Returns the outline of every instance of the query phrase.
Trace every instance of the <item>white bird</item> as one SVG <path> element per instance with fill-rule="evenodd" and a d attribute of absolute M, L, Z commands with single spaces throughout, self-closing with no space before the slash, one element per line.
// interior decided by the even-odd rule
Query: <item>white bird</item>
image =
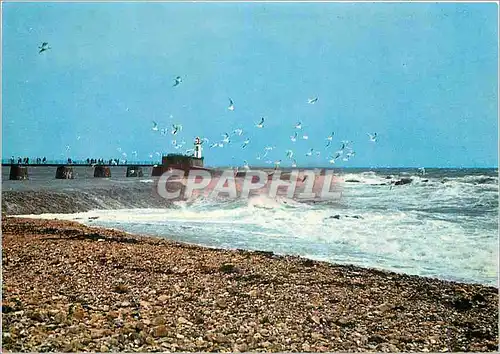
<path fill-rule="evenodd" d="M 164 128 L 160 129 L 160 134 L 163 136 L 167 135 L 168 131 L 168 130 L 167 128 Z"/>
<path fill-rule="evenodd" d="M 152 130 L 154 131 L 158 131 L 158 124 L 154 121 L 153 120 L 153 125 Z"/>
<path fill-rule="evenodd" d="M 175 81 L 173 87 L 177 86 L 182 83 L 182 78 L 179 76 L 178 75 L 175 79 Z"/>
<path fill-rule="evenodd" d="M 422 176 L 424 176 L 426 172 L 424 167 L 422 167 L 420 168 L 417 169 L 422 173 Z"/>
<path fill-rule="evenodd" d="M 303 135 L 302 139 L 303 137 L 303 140 L 308 140 L 309 136 L 308 138 L 308 135 Z"/>
<path fill-rule="evenodd" d="M 238 128 L 234 130 L 233 133 L 239 136 L 241 136 L 243 132 L 243 130 L 239 128 Z"/>
<path fill-rule="evenodd" d="M 219 143 L 215 142 L 217 143 L 212 143 L 209 147 L 211 148 L 218 147 Z"/>
<path fill-rule="evenodd" d="M 247 139 L 245 139 L 243 143 L 242 148 L 244 148 L 249 144 L 250 140 L 248 137 Z"/>
<path fill-rule="evenodd" d="M 80 140 L 81 137 L 79 136 L 77 136 L 76 140 Z"/>
<path fill-rule="evenodd" d="M 373 135 L 369 133 L 367 133 L 371 142 L 376 142 L 377 137 L 377 133 L 374 133 Z"/>
<path fill-rule="evenodd" d="M 276 168 L 280 166 L 281 162 L 281 160 L 278 160 L 274 162 L 274 163 L 276 167 Z"/>
<path fill-rule="evenodd" d="M 274 147 L 272 146 L 267 146 L 263 149 L 266 151 L 270 151 L 274 149 Z"/>
<path fill-rule="evenodd" d="M 296 167 L 297 166 L 296 161 L 297 160 L 293 159 L 291 160 L 293 161 L 291 167 Z"/>
<path fill-rule="evenodd" d="M 224 138 L 222 141 L 224 141 L 222 142 L 228 144 L 230 141 L 229 135 L 228 133 L 225 133 L 223 134 Z"/>
<path fill-rule="evenodd" d="M 291 150 L 287 150 L 286 153 L 286 157 L 290 159 L 292 159 L 293 155 L 293 151 Z"/>
<path fill-rule="evenodd" d="M 261 121 L 257 124 L 256 123 L 256 127 L 261 128 L 263 128 L 264 124 L 264 119 L 265 121 L 264 117 L 261 117 Z"/>
<path fill-rule="evenodd" d="M 308 101 L 309 104 L 314 104 L 318 101 L 318 97 L 314 97 L 316 98 L 309 98 Z"/>
<path fill-rule="evenodd" d="M 234 111 L 234 104 L 231 98 L 229 98 L 230 105 L 228 106 L 228 110 L 233 111 Z"/>
<path fill-rule="evenodd" d="M 295 133 L 292 137 L 291 135 L 290 138 L 292 142 L 296 142 L 298 134 L 297 133 L 296 131 Z"/>
<path fill-rule="evenodd" d="M 335 160 L 337 160 L 333 157 L 329 157 L 328 159 L 330 164 L 335 164 Z"/>
<path fill-rule="evenodd" d="M 218 145 L 218 147 L 222 148 L 224 145 L 223 143 L 219 142 Z"/>
<path fill-rule="evenodd" d="M 300 122 L 298 122 L 295 126 L 296 129 L 301 129 L 302 127 L 302 123 Z"/>
<path fill-rule="evenodd" d="M 247 170 L 251 169 L 250 168 L 248 164 L 247 160 L 244 160 L 244 163 L 243 168 Z"/>
<path fill-rule="evenodd" d="M 334 132 L 333 132 L 326 138 L 328 141 L 332 141 L 333 139 Z"/>
<path fill-rule="evenodd" d="M 312 147 L 309 152 L 306 153 L 306 156 L 312 156 L 312 154 L 314 150 Z"/>

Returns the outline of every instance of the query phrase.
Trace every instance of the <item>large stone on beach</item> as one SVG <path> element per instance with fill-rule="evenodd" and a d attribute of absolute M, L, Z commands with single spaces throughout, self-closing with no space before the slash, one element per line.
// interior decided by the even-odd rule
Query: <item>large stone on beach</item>
<path fill-rule="evenodd" d="M 55 179 L 74 179 L 73 168 L 69 166 L 59 166 L 56 171 Z"/>
<path fill-rule="evenodd" d="M 26 166 L 21 166 L 15 165 L 17 166 L 11 166 L 10 171 L 10 180 L 27 180 L 28 178 L 28 170 Z"/>
<path fill-rule="evenodd" d="M 111 177 L 111 174 L 109 166 L 97 165 L 94 170 L 94 177 L 104 178 L 108 178 Z"/>
<path fill-rule="evenodd" d="M 143 174 L 142 167 L 138 166 L 128 166 L 127 168 L 126 177 L 143 177 Z"/>

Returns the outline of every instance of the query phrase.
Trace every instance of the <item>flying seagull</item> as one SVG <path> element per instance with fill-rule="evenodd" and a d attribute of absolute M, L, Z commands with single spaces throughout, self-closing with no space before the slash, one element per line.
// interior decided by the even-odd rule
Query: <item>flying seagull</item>
<path fill-rule="evenodd" d="M 175 135 L 182 130 L 182 125 L 178 124 L 173 124 L 172 127 L 172 134 Z"/>
<path fill-rule="evenodd" d="M 243 143 L 242 148 L 244 148 L 249 144 L 250 140 L 248 137 L 247 139 L 245 139 Z"/>
<path fill-rule="evenodd" d="M 293 159 L 291 160 L 293 161 L 291 167 L 296 167 L 297 166 L 296 161 L 297 160 Z"/>
<path fill-rule="evenodd" d="M 239 128 L 237 129 L 236 129 L 232 132 L 235 134 L 239 136 L 241 136 L 243 132 L 243 130 Z"/>
<path fill-rule="evenodd" d="M 261 119 L 260 123 L 257 124 L 256 127 L 261 128 L 263 128 L 265 118 L 264 120 L 264 117 L 261 117 Z"/>
<path fill-rule="evenodd" d="M 229 99 L 230 105 L 228 106 L 228 110 L 233 111 L 234 111 L 234 103 L 230 97 Z"/>
<path fill-rule="evenodd" d="M 371 142 L 376 142 L 377 137 L 377 133 L 372 134 L 374 135 L 367 133 L 369 137 Z"/>
<path fill-rule="evenodd" d="M 316 98 L 309 98 L 308 101 L 309 104 L 314 104 L 318 101 L 318 97 L 314 97 Z"/>
<path fill-rule="evenodd" d="M 290 138 L 292 142 L 296 142 L 298 134 L 297 133 L 296 131 L 295 133 L 292 137 L 291 135 Z"/>
<path fill-rule="evenodd" d="M 173 87 L 177 86 L 182 83 L 182 78 L 179 76 L 178 75 L 175 79 L 175 81 Z"/>
<path fill-rule="evenodd" d="M 312 156 L 312 154 L 314 150 L 312 147 L 309 152 L 306 153 L 306 156 Z"/>
<path fill-rule="evenodd" d="M 302 123 L 299 121 L 295 126 L 296 129 L 301 129 L 302 127 Z"/>
<path fill-rule="evenodd" d="M 158 131 L 158 124 L 154 121 L 153 120 L 153 125 L 152 130 L 154 131 Z"/>
<path fill-rule="evenodd" d="M 224 143 L 228 144 L 230 141 L 229 135 L 228 133 L 224 133 L 223 136 L 224 136 L 223 143 Z"/>
<path fill-rule="evenodd" d="M 305 140 L 308 140 L 309 136 L 308 138 L 308 135 L 303 135 L 303 137 L 301 137 Z"/>
<path fill-rule="evenodd" d="M 40 45 L 42 46 L 37 47 L 41 50 L 39 50 L 39 54 L 41 54 L 41 53 L 50 49 L 52 49 L 48 46 L 48 42 L 44 42 Z"/>
<path fill-rule="evenodd" d="M 287 150 L 286 153 L 286 157 L 290 159 L 292 159 L 293 155 L 293 151 L 291 150 Z"/>

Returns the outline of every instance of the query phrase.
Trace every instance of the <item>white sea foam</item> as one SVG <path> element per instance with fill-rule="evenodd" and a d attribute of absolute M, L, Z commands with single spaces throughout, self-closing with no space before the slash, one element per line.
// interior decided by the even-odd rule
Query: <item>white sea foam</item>
<path fill-rule="evenodd" d="M 486 181 L 482 176 L 449 179 L 442 183 L 442 179 L 432 178 L 425 182 L 426 176 L 411 176 L 414 180 L 410 185 L 400 186 L 379 185 L 388 179 L 373 173 L 343 175 L 343 179 L 357 179 L 360 183 L 345 183 L 343 198 L 339 204 L 306 204 L 284 198 L 257 196 L 244 200 L 232 200 L 201 198 L 190 201 L 175 202 L 173 207 L 168 209 L 143 209 L 97 210 L 84 213 L 32 215 L 32 217 L 54 218 L 79 221 L 88 224 L 120 228 L 131 232 L 151 234 L 213 247 L 242 248 L 268 250 L 281 254 L 296 254 L 330 262 L 347 263 L 455 280 L 496 284 L 498 263 L 498 185 L 476 184 L 470 181 Z"/>

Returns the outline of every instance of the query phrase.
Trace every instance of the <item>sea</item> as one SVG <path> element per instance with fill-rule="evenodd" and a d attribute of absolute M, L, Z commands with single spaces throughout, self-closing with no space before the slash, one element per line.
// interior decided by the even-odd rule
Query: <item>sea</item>
<path fill-rule="evenodd" d="M 111 228 L 216 248 L 262 250 L 284 255 L 296 255 L 337 264 L 348 264 L 461 282 L 498 286 L 499 239 L 498 218 L 499 187 L 497 169 L 426 169 L 425 175 L 416 169 L 361 169 L 349 168 L 335 169 L 334 173 L 342 187 L 342 198 L 331 202 L 307 202 L 288 199 L 282 196 L 274 198 L 264 195 L 243 199 L 226 199 L 202 197 L 187 201 L 176 201 L 160 208 L 157 203 L 147 203 L 157 179 L 150 176 L 150 168 L 144 168 L 144 177 L 125 178 L 125 167 L 118 166 L 112 167 L 112 178 L 93 178 L 91 167 L 74 167 L 77 175 L 74 180 L 58 180 L 54 179 L 55 167 L 31 167 L 29 181 L 8 181 L 9 167 L 2 169 L 2 194 L 17 193 L 14 202 L 21 202 L 25 193 L 27 198 L 40 191 L 97 199 L 98 208 L 74 213 L 65 213 L 54 205 L 54 213 L 32 213 L 23 216 L 52 219 L 73 220 L 89 225 Z M 393 185 L 402 178 L 411 178 L 413 182 L 403 185 Z M 58 203 L 48 198 L 36 203 Z"/>

